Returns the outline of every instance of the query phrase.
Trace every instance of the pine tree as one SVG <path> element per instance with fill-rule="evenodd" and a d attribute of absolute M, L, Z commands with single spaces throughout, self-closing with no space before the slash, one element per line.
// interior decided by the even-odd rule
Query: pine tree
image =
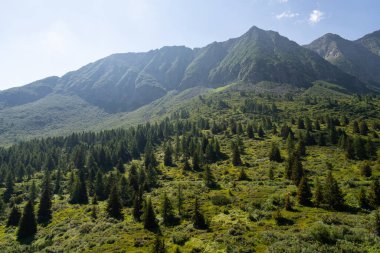
<path fill-rule="evenodd" d="M 353 131 L 352 129 L 353 133 L 360 133 L 359 126 L 358 122 L 356 121 L 354 121 L 353 124 Z"/>
<path fill-rule="evenodd" d="M 27 238 L 32 237 L 36 234 L 37 230 L 37 224 L 35 218 L 33 202 L 30 199 L 25 206 L 23 212 L 22 216 L 20 220 L 17 232 L 17 236 L 18 240 L 22 240 Z"/>
<path fill-rule="evenodd" d="M 296 148 L 296 152 L 298 156 L 305 156 L 306 154 L 306 148 L 305 143 L 302 139 L 298 141 Z"/>
<path fill-rule="evenodd" d="M 265 136 L 265 133 L 261 125 L 258 130 L 258 135 L 261 139 L 262 138 Z"/>
<path fill-rule="evenodd" d="M 253 127 L 251 124 L 248 124 L 247 127 L 247 134 L 248 138 L 252 139 L 254 138 L 254 134 Z"/>
<path fill-rule="evenodd" d="M 242 162 L 240 156 L 240 152 L 238 146 L 235 142 L 233 142 L 231 143 L 232 155 L 232 163 L 234 166 L 238 166 L 241 165 Z"/>
<path fill-rule="evenodd" d="M 96 177 L 94 189 L 97 199 L 101 201 L 106 199 L 105 188 L 103 180 L 103 173 L 99 170 L 97 171 Z"/>
<path fill-rule="evenodd" d="M 304 175 L 304 172 L 302 164 L 299 158 L 296 155 L 295 159 L 292 164 L 291 171 L 292 171 L 291 178 L 296 186 L 300 185 L 299 184 L 299 183 Z"/>
<path fill-rule="evenodd" d="M 173 164 L 172 153 L 172 149 L 169 143 L 168 145 L 166 145 L 164 152 L 164 165 L 167 166 L 172 166 Z"/>
<path fill-rule="evenodd" d="M 18 226 L 21 216 L 21 214 L 19 210 L 15 204 L 13 204 L 10 211 L 6 225 L 7 227 L 14 226 Z"/>
<path fill-rule="evenodd" d="M 203 175 L 204 179 L 204 180 L 206 187 L 211 188 L 211 189 L 216 187 L 217 185 L 217 183 L 216 183 L 214 175 L 213 175 L 211 170 L 209 166 L 207 166 L 205 167 L 204 176 Z"/>
<path fill-rule="evenodd" d="M 323 202 L 323 190 L 320 182 L 318 178 L 317 178 L 315 182 L 314 200 L 315 205 L 318 206 Z"/>
<path fill-rule="evenodd" d="M 114 185 L 110 193 L 107 204 L 107 208 L 106 209 L 109 216 L 114 218 L 117 219 L 122 219 L 123 217 L 121 210 L 122 212 L 122 205 L 121 205 L 117 187 Z"/>
<path fill-rule="evenodd" d="M 86 204 L 88 203 L 88 199 L 87 190 L 85 179 L 83 171 L 80 170 L 79 172 L 79 176 L 75 179 L 73 188 L 70 197 L 70 201 L 68 201 L 72 204 Z"/>
<path fill-rule="evenodd" d="M 287 193 L 285 196 L 285 205 L 284 203 L 285 210 L 290 211 L 294 210 L 293 209 L 293 205 L 290 198 L 290 193 Z"/>
<path fill-rule="evenodd" d="M 184 163 L 183 170 L 183 171 L 187 171 L 191 170 L 191 167 L 188 160 L 186 159 Z"/>
<path fill-rule="evenodd" d="M 175 220 L 175 217 L 173 207 L 170 200 L 167 196 L 165 192 L 163 195 L 162 202 L 161 211 L 164 225 L 168 226 L 173 224 Z"/>
<path fill-rule="evenodd" d="M 166 251 L 164 239 L 161 239 L 159 235 L 157 235 L 155 239 L 154 243 L 152 247 L 151 253 L 165 253 Z"/>
<path fill-rule="evenodd" d="M 372 209 L 376 209 L 379 205 L 380 207 L 380 185 L 378 177 L 371 182 L 370 190 L 368 196 L 368 200 L 369 204 Z"/>
<path fill-rule="evenodd" d="M 312 195 L 308 182 L 307 178 L 304 176 L 303 176 L 298 186 L 297 195 L 297 197 L 299 204 L 306 206 L 307 206 L 311 205 L 311 201 Z"/>
<path fill-rule="evenodd" d="M 14 193 L 14 184 L 12 176 L 9 172 L 6 179 L 6 186 L 5 184 L 6 189 L 3 194 L 3 198 L 4 202 L 8 203 L 9 202 L 11 198 L 13 193 Z"/>
<path fill-rule="evenodd" d="M 29 198 L 32 202 L 34 202 L 37 196 L 37 188 L 34 180 L 32 180 L 32 183 L 30 187 Z"/>
<path fill-rule="evenodd" d="M 365 163 L 360 166 L 360 172 L 363 177 L 371 177 L 372 175 L 372 170 L 368 162 Z"/>
<path fill-rule="evenodd" d="M 144 213 L 143 218 L 144 228 L 151 231 L 155 231 L 159 228 L 158 225 L 150 197 L 145 202 L 144 209 Z"/>
<path fill-rule="evenodd" d="M 194 228 L 199 229 L 205 229 L 208 227 L 206 223 L 205 219 L 200 209 L 198 201 L 198 197 L 197 199 L 196 197 L 194 207 L 194 212 L 192 218 Z"/>
<path fill-rule="evenodd" d="M 335 179 L 332 175 L 331 171 L 330 171 L 327 176 L 325 181 L 324 190 L 324 200 L 328 206 L 332 209 L 337 210 L 341 210 L 344 206 L 344 200 L 343 195 L 336 180 Z"/>
<path fill-rule="evenodd" d="M 132 214 L 134 218 L 135 221 L 140 221 L 142 213 L 142 204 L 141 197 L 136 191 L 133 202 L 133 207 Z"/>
<path fill-rule="evenodd" d="M 376 236 L 380 236 L 380 211 L 378 210 L 376 210 L 374 214 L 374 216 L 373 229 Z"/>
<path fill-rule="evenodd" d="M 119 159 L 117 163 L 116 168 L 119 173 L 123 174 L 125 173 L 125 169 L 123 163 L 121 159 Z"/>
<path fill-rule="evenodd" d="M 245 181 L 249 180 L 249 178 L 247 174 L 246 173 L 244 168 L 241 168 L 240 173 L 238 179 L 238 181 Z"/>
<path fill-rule="evenodd" d="M 269 160 L 272 161 L 278 162 L 282 162 L 282 159 L 280 151 L 277 145 L 273 143 L 271 144 L 271 148 L 269 156 Z"/>
<path fill-rule="evenodd" d="M 369 207 L 368 199 L 367 196 L 366 192 L 364 188 L 361 188 L 359 194 L 358 198 L 360 206 L 360 207 L 364 209 L 368 209 Z"/>
<path fill-rule="evenodd" d="M 200 171 L 201 170 L 199 158 L 199 154 L 196 152 L 193 153 L 192 162 L 193 170 L 198 171 Z"/>
<path fill-rule="evenodd" d="M 127 180 L 124 175 L 122 175 L 119 181 L 120 197 L 121 202 L 122 206 L 129 207 L 132 205 L 132 191 L 128 184 Z"/>
<path fill-rule="evenodd" d="M 59 194 L 61 190 L 61 184 L 60 186 L 61 181 L 61 177 L 62 177 L 61 173 L 61 169 L 59 167 L 57 171 L 54 187 L 54 189 L 53 193 L 55 194 Z"/>
<path fill-rule="evenodd" d="M 39 207 L 37 213 L 37 219 L 38 223 L 45 223 L 50 221 L 52 217 L 52 209 L 51 211 L 52 205 L 52 196 L 50 182 L 50 175 L 48 170 L 47 169 L 43 182 L 42 186 L 42 190 L 39 203 Z"/>

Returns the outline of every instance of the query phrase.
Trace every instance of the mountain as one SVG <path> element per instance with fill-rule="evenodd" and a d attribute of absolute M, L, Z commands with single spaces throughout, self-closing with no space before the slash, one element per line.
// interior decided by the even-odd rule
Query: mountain
<path fill-rule="evenodd" d="M 51 77 L 20 87 L 0 92 L 0 115 L 3 120 L 0 121 L 0 141 L 3 137 L 12 142 L 21 139 L 26 135 L 30 137 L 94 129 L 104 125 L 108 120 L 112 122 L 125 115 L 168 95 L 173 91 L 180 92 L 193 87 L 216 88 L 237 82 L 253 85 L 263 81 L 304 88 L 312 86 L 315 81 L 321 80 L 341 86 L 349 92 L 357 92 L 366 91 L 366 86 L 355 77 L 344 72 L 321 57 L 317 53 L 305 48 L 273 31 L 266 31 L 253 27 L 242 36 L 222 42 L 214 42 L 202 48 L 191 49 L 184 46 L 172 46 L 141 53 L 122 53 L 109 56 L 59 77 Z"/>
<path fill-rule="evenodd" d="M 380 30 L 378 30 L 363 37 L 354 42 L 360 44 L 369 50 L 373 53 L 379 56 L 380 56 Z"/>
<path fill-rule="evenodd" d="M 345 72 L 357 77 L 362 81 L 373 86 L 380 86 L 380 40 L 379 31 L 368 35 L 356 41 L 346 40 L 338 35 L 329 33 L 317 39 L 310 44 L 305 46 L 305 47 L 314 51 L 319 54 L 319 55 Z"/>

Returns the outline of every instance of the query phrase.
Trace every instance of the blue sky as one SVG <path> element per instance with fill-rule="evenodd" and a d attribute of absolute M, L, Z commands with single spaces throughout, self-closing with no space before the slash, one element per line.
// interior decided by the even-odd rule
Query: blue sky
<path fill-rule="evenodd" d="M 242 34 L 254 25 L 267 30 L 273 30 L 301 44 L 306 44 L 328 32 L 336 33 L 347 39 L 356 39 L 368 33 L 380 29 L 380 1 L 376 0 L 189 0 L 69 0 L 62 1 L 54 0 L 0 0 L 0 89 L 23 85 L 38 79 L 53 75 L 61 75 L 112 53 L 145 51 L 168 45 L 185 45 L 191 47 L 200 47 L 215 41 L 222 41 Z"/>

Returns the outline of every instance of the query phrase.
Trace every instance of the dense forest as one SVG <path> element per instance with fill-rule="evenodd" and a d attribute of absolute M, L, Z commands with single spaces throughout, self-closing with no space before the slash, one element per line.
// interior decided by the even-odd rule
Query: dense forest
<path fill-rule="evenodd" d="M 244 89 L 218 90 L 213 93 L 200 96 L 164 115 L 159 120 L 124 129 L 76 133 L 70 135 L 25 141 L 0 150 L 0 247 L 7 252 L 223 252 L 380 252 L 380 212 L 376 210 L 380 205 L 380 160 L 378 156 L 380 99 L 378 95 L 351 95 L 327 87 L 315 85 L 311 88 L 290 93 Z"/>

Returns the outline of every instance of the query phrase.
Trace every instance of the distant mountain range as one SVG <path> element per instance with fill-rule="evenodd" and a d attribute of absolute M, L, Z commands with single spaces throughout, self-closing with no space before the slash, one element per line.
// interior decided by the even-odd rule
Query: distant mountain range
<path fill-rule="evenodd" d="M 345 72 L 355 76 L 371 87 L 379 87 L 380 81 L 380 30 L 379 30 L 354 41 L 347 40 L 335 34 L 327 34 L 314 41 L 310 44 L 305 46 L 305 47 L 314 51 L 322 57 Z"/>
<path fill-rule="evenodd" d="M 12 141 L 20 140 L 25 136 L 40 136 L 44 134 L 88 130 L 110 118 L 121 117 L 170 94 L 180 92 L 193 87 L 216 88 L 236 82 L 252 85 L 264 81 L 302 88 L 312 87 L 314 81 L 320 80 L 335 84 L 350 92 L 366 92 L 380 87 L 380 47 L 379 30 L 356 41 L 348 41 L 336 35 L 328 34 L 303 47 L 276 32 L 263 30 L 253 27 L 240 37 L 221 42 L 214 42 L 202 48 L 191 49 L 183 46 L 171 46 L 143 53 L 130 53 L 114 54 L 59 77 L 51 77 L 20 87 L 10 89 L 0 92 L 0 137 Z"/>

